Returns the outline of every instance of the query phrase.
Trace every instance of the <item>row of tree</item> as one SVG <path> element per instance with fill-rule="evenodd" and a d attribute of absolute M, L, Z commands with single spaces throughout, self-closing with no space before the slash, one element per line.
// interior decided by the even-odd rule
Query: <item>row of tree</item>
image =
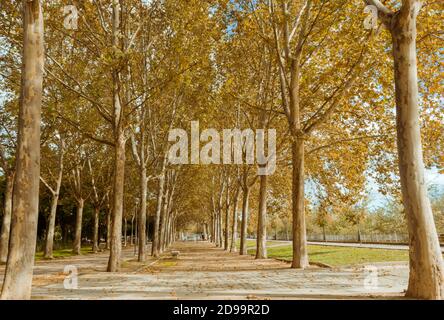
<path fill-rule="evenodd" d="M 38 229 L 39 198 L 48 191 L 52 199 L 45 220 L 45 256 L 51 259 L 60 198 L 76 206 L 73 251 L 80 254 L 85 203 L 93 208 L 92 250 L 97 251 L 101 233 L 106 235 L 110 255 L 107 269 L 110 273 L 120 270 L 123 223 L 137 211 L 138 258 L 142 263 L 147 255 L 147 227 L 152 220 L 152 256 L 159 256 L 173 240 L 177 231 L 197 222 L 217 246 L 234 251 L 239 233 L 241 254 L 245 254 L 250 207 L 256 209 L 257 259 L 266 257 L 266 230 L 270 215 L 291 209 L 293 249 L 293 268 L 308 268 L 306 208 L 310 202 L 353 207 L 363 201 L 368 175 L 380 183 L 382 192 L 400 193 L 403 199 L 411 244 L 409 296 L 421 298 L 442 298 L 444 293 L 442 256 L 424 181 L 424 166 L 420 129 L 422 123 L 427 148 L 424 153 L 427 166 L 443 167 L 440 150 L 444 135 L 436 135 L 443 128 L 439 66 L 441 41 L 438 24 L 442 4 L 431 1 L 419 12 L 420 0 L 408 0 L 386 6 L 378 1 L 318 1 L 314 0 L 284 1 L 214 0 L 208 1 L 142 0 L 73 1 L 78 13 L 77 29 L 64 28 L 63 1 L 22 1 L 21 6 L 12 0 L 3 1 L 0 14 L 2 116 L 1 157 L 6 186 L 0 250 L 8 254 L 2 298 L 29 298 Z M 277 131 L 277 171 L 271 176 L 258 176 L 256 165 L 177 166 L 168 162 L 170 130 L 179 127 L 187 130 L 194 119 L 206 128 L 273 129 Z M 374 5 L 379 11 L 380 22 L 373 31 L 363 28 L 365 4 Z M 423 27 L 419 31 L 419 71 L 422 86 L 418 88 L 416 54 L 416 17 Z M 251 201 L 251 194 L 257 194 L 258 201 Z M 398 163 L 401 186 L 396 175 Z"/>

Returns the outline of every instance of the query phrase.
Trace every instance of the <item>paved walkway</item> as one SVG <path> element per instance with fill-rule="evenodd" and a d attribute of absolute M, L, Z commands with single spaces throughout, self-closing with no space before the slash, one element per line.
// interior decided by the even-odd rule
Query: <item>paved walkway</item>
<path fill-rule="evenodd" d="M 36 263 L 33 285 L 33 299 L 276 299 L 318 299 L 377 298 L 400 298 L 407 285 L 408 269 L 406 264 L 382 264 L 378 266 L 377 287 L 368 286 L 368 276 L 363 267 L 324 269 L 317 267 L 311 267 L 305 270 L 290 269 L 287 263 L 271 259 L 256 260 L 251 256 L 241 256 L 235 253 L 228 253 L 206 242 L 181 242 L 174 244 L 172 249 L 180 251 L 179 259 L 173 259 L 168 251 L 159 259 L 150 258 L 143 264 L 137 262 L 131 249 L 124 250 L 124 259 L 122 271 L 118 273 L 105 273 L 107 253 L 86 255 L 79 257 L 49 261 L 40 261 Z M 65 289 L 63 283 L 66 277 L 64 270 L 66 265 L 75 265 L 79 273 L 77 289 Z"/>

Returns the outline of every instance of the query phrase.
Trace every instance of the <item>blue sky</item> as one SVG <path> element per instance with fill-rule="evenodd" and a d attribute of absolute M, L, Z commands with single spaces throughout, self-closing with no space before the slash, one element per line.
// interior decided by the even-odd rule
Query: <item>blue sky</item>
<path fill-rule="evenodd" d="M 373 180 L 369 178 L 369 182 L 367 186 L 367 190 L 369 198 L 369 209 L 376 209 L 385 206 L 389 197 L 385 196 L 378 192 L 378 184 Z M 432 188 L 440 193 L 444 193 L 444 175 L 439 173 L 437 169 L 435 168 L 426 170 L 425 174 L 426 182 L 427 186 Z"/>

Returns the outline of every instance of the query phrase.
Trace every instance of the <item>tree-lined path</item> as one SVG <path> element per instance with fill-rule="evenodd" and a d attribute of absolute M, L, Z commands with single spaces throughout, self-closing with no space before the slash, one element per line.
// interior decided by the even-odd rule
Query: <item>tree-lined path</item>
<path fill-rule="evenodd" d="M 242 256 L 224 251 L 207 242 L 178 242 L 173 245 L 172 250 L 180 250 L 179 259 L 173 259 L 169 250 L 158 259 L 151 258 L 143 264 L 137 263 L 133 248 L 124 249 L 124 259 L 121 272 L 111 274 L 106 272 L 107 255 L 103 253 L 79 256 L 72 258 L 37 262 L 34 271 L 32 299 L 248 299 L 320 299 L 377 298 L 402 298 L 404 290 L 407 286 L 408 268 L 407 264 L 379 264 L 378 290 L 373 291 L 364 286 L 365 273 L 362 266 L 337 268 L 330 269 L 313 266 L 305 270 L 297 270 L 289 268 L 289 264 L 272 259 L 255 260 L 253 256 Z M 68 290 L 64 288 L 63 282 L 66 276 L 63 272 L 66 265 L 77 265 L 79 273 L 78 289 Z M 1 268 L 0 275 L 5 271 Z"/>
<path fill-rule="evenodd" d="M 107 0 L 79 1 L 1 0 L 0 17 L 0 265 L 4 264 L 0 300 L 25 300 L 33 298 L 283 298 L 399 296 L 422 299 L 444 299 L 444 268 L 439 235 L 444 233 L 444 184 L 430 185 L 430 173 L 444 174 L 444 107 L 442 38 L 443 2 L 434 0 L 347 0 L 325 1 L 303 0 Z M 309 245 L 308 234 L 356 234 L 402 234 L 410 250 L 397 250 Z M 377 283 L 369 284 L 361 263 L 383 262 Z M 78 290 L 63 289 L 66 268 L 80 271 Z M 268 247 L 270 235 L 292 240 L 291 245 Z M 195 238 L 209 242 L 181 243 L 176 240 Z M 249 236 L 257 239 L 255 250 L 248 250 Z M 176 261 L 170 254 L 174 248 L 182 253 Z M 53 261 L 53 257 L 79 256 Z M 324 269 L 321 264 L 339 269 Z"/>

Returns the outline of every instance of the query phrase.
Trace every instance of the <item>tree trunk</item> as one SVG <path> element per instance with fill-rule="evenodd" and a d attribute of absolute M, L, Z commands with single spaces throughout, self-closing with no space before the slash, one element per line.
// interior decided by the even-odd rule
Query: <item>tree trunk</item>
<path fill-rule="evenodd" d="M 55 228 L 56 214 L 59 196 L 58 190 L 57 193 L 53 194 L 52 196 L 52 200 L 50 212 L 48 219 L 49 219 L 48 227 L 46 235 L 46 238 L 44 252 L 44 258 L 47 259 L 52 259 L 53 257 L 53 248 L 54 236 Z"/>
<path fill-rule="evenodd" d="M 424 168 L 418 104 L 418 89 L 416 47 L 416 17 L 417 13 L 414 4 L 419 4 L 419 1 L 406 1 L 401 10 L 392 19 L 391 31 L 393 40 L 393 48 L 396 96 L 397 126 L 397 139 L 402 196 L 408 224 L 410 249 L 409 253 L 410 267 L 409 285 L 406 295 L 410 297 L 428 299 L 444 299 L 444 274 L 443 261 L 436 229 L 424 177 Z"/>
<path fill-rule="evenodd" d="M 141 182 L 140 189 L 140 207 L 138 221 L 139 236 L 138 239 L 138 261 L 141 262 L 145 261 L 146 257 L 146 225 L 147 217 L 146 213 L 147 209 L 146 203 L 147 199 L 147 181 L 146 168 L 142 168 L 141 175 L 140 180 L 141 178 L 140 184 Z"/>
<path fill-rule="evenodd" d="M 132 246 L 134 243 L 135 236 L 134 233 L 134 215 L 131 220 L 130 238 L 130 245 Z"/>
<path fill-rule="evenodd" d="M 109 250 L 110 250 L 111 238 L 111 211 L 108 207 L 107 213 L 106 228 L 107 226 L 106 239 L 106 249 Z"/>
<path fill-rule="evenodd" d="M 127 247 L 127 218 L 124 218 L 124 242 L 123 246 L 126 247 Z"/>
<path fill-rule="evenodd" d="M 76 256 L 81 254 L 81 242 L 82 226 L 83 210 L 84 206 L 84 202 L 83 198 L 78 200 L 76 216 L 75 233 L 75 237 L 73 247 L 73 252 Z"/>
<path fill-rule="evenodd" d="M 224 237 L 225 235 L 224 242 L 224 248 L 227 252 L 229 249 L 229 215 L 230 211 L 229 196 L 229 192 L 227 189 L 227 199 L 226 203 L 225 222 L 225 232 Z"/>
<path fill-rule="evenodd" d="M 16 175 L 13 190 L 13 208 L 8 258 L 2 290 L 1 299 L 29 299 L 31 295 L 32 278 L 35 255 L 37 232 L 40 173 L 40 136 L 42 89 L 44 63 L 43 14 L 40 1 L 23 0 L 23 36 L 22 80 L 16 158 Z"/>
<path fill-rule="evenodd" d="M 159 253 L 163 253 L 165 246 L 165 240 L 167 223 L 168 205 L 169 193 L 169 189 L 167 186 L 164 196 L 163 203 L 163 207 L 161 212 L 160 231 L 160 240 L 158 243 L 158 247 Z"/>
<path fill-rule="evenodd" d="M 7 261 L 9 242 L 11 222 L 12 210 L 12 202 L 14 179 L 14 174 L 10 173 L 6 175 L 6 184 L 4 198 L 4 212 L 1 231 L 0 236 L 0 264 L 5 264 Z"/>
<path fill-rule="evenodd" d="M 223 221 L 223 216 L 222 207 L 219 211 L 218 217 L 218 221 L 219 237 L 219 246 L 222 248 L 224 244 L 223 240 L 224 238 Z"/>
<path fill-rule="evenodd" d="M 267 204 L 267 175 L 260 176 L 259 204 L 258 220 L 257 233 L 257 242 L 256 259 L 267 259 L 266 236 L 266 230 L 267 222 L 266 224 Z"/>
<path fill-rule="evenodd" d="M 244 187 L 243 192 L 243 196 L 242 217 L 241 229 L 240 250 L 240 255 L 246 255 L 247 253 L 247 247 L 246 243 L 247 239 L 248 214 L 249 206 L 249 198 L 250 190 L 248 187 Z"/>
<path fill-rule="evenodd" d="M 203 230 L 204 240 L 207 241 L 208 239 L 208 230 L 207 223 L 204 223 L 203 226 Z"/>
<path fill-rule="evenodd" d="M 159 252 L 158 247 L 160 238 L 159 235 L 160 222 L 160 218 L 162 207 L 162 203 L 164 187 L 165 177 L 163 173 L 162 173 L 159 178 L 158 189 L 157 202 L 156 213 L 155 217 L 153 234 L 152 249 L 152 256 L 157 257 L 159 256 Z"/>
<path fill-rule="evenodd" d="M 215 214 L 215 238 L 215 243 L 217 247 L 219 247 L 221 246 L 220 237 L 220 232 L 219 217 L 220 213 L 216 211 Z"/>
<path fill-rule="evenodd" d="M 303 138 L 297 138 L 292 144 L 292 159 L 293 163 L 292 188 L 293 203 L 292 207 L 293 223 L 293 255 L 292 268 L 305 268 L 309 266 L 306 236 L 305 213 L 304 203 L 305 199 L 304 184 L 305 173 L 304 170 L 304 142 Z"/>
<path fill-rule="evenodd" d="M 116 68 L 112 70 L 113 90 L 113 126 L 115 146 L 114 170 L 113 193 L 114 191 L 113 202 L 113 211 L 111 219 L 111 234 L 110 253 L 107 270 L 109 272 L 115 272 L 119 271 L 121 262 L 122 240 L 122 223 L 123 213 L 124 191 L 125 164 L 126 158 L 125 150 L 126 142 L 124 124 L 124 114 L 120 99 L 121 93 L 120 72 L 120 68 Z M 112 42 L 113 50 L 120 50 L 120 16 L 121 10 L 119 0 L 112 0 Z"/>
<path fill-rule="evenodd" d="M 110 254 L 107 271 L 110 272 L 116 272 L 119 270 L 121 262 L 122 239 L 122 226 L 123 210 L 124 188 L 125 164 L 125 145 L 126 143 L 123 131 L 120 131 L 115 148 L 115 163 L 114 186 L 113 211 L 111 219 L 111 235 Z"/>
<path fill-rule="evenodd" d="M 238 187 L 234 196 L 233 203 L 233 213 L 232 232 L 232 236 L 231 243 L 230 252 L 237 252 L 237 239 L 238 219 L 237 212 L 238 206 L 238 202 L 240 191 L 240 187 Z"/>
<path fill-rule="evenodd" d="M 92 250 L 95 254 L 96 253 L 99 251 L 99 223 L 100 209 L 99 207 L 95 207 L 94 210 L 94 222 L 93 239 L 93 243 Z"/>

